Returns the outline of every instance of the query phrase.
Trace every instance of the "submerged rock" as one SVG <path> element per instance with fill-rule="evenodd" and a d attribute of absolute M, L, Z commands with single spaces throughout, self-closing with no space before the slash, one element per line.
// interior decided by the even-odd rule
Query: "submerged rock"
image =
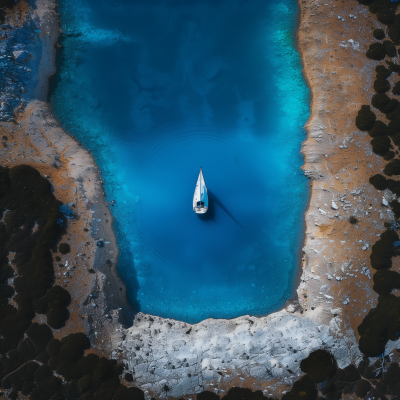
<path fill-rule="evenodd" d="M 13 52 L 13 55 L 16 62 L 23 62 L 27 61 L 30 57 L 30 53 L 24 50 L 18 50 Z"/>

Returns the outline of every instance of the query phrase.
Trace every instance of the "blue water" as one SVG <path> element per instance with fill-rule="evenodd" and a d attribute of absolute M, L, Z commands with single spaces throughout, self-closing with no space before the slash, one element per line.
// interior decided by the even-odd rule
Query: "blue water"
<path fill-rule="evenodd" d="M 279 309 L 291 295 L 299 264 L 299 256 L 304 228 L 304 216 L 309 194 L 308 182 L 300 170 L 303 160 L 300 151 L 305 135 L 303 127 L 309 115 L 310 94 L 302 76 L 302 65 L 296 49 L 295 34 L 298 9 L 297 0 L 59 0 L 63 34 L 58 55 L 58 73 L 52 81 L 51 104 L 55 115 L 64 127 L 92 152 L 102 174 L 107 200 L 116 202 L 111 208 L 120 251 L 118 270 L 128 289 L 128 300 L 137 310 L 194 323 L 209 317 L 230 318 L 246 314 L 263 315 Z M 202 167 L 209 194 L 209 210 L 203 217 L 193 213 L 192 200 L 200 166 Z"/>

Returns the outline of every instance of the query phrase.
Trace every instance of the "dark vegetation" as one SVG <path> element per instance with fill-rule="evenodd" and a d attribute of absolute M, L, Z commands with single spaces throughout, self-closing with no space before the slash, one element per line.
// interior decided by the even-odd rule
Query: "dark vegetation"
<path fill-rule="evenodd" d="M 381 43 L 374 43 L 369 46 L 369 49 L 367 53 L 367 57 L 371 59 L 379 61 L 384 59 L 386 55 L 386 51 L 385 46 Z"/>
<path fill-rule="evenodd" d="M 370 106 L 368 105 L 363 105 L 358 113 L 356 120 L 356 125 L 359 130 L 364 131 L 368 131 L 372 129 L 374 125 L 376 119 L 376 115 L 371 110 Z"/>
<path fill-rule="evenodd" d="M 400 182 L 392 179 L 386 179 L 383 175 L 379 174 L 377 174 L 369 178 L 369 182 L 378 190 L 382 190 L 389 189 L 390 191 L 398 196 L 400 196 Z"/>
<path fill-rule="evenodd" d="M 33 400 L 93 399 L 106 400 L 144 399 L 144 393 L 136 388 L 128 388 L 122 385 L 119 378 L 123 367 L 116 362 L 93 354 L 84 355 L 85 350 L 90 349 L 90 341 L 84 333 L 71 334 L 59 340 L 53 338 L 52 329 L 62 328 L 69 317 L 68 306 L 71 300 L 70 293 L 58 285 L 53 286 L 54 278 L 53 261 L 50 249 L 54 248 L 63 233 L 59 220 L 65 218 L 60 210 L 61 204 L 53 195 L 50 183 L 33 168 L 26 166 L 20 166 L 10 169 L 0 167 L 0 254 L 0 388 L 11 390 L 8 397 L 16 399 L 21 394 Z M 31 323 L 36 314 L 46 314 L 47 324 Z M 15 252 L 13 263 L 15 270 L 8 263 L 9 252 Z M 58 249 L 64 254 L 69 251 L 69 245 L 61 244 Z M 14 278 L 14 287 L 8 284 L 8 278 Z M 19 308 L 8 302 L 12 298 Z"/>
<path fill-rule="evenodd" d="M 391 141 L 389 137 L 387 136 L 379 136 L 371 140 L 371 144 L 373 152 L 381 156 L 383 156 L 388 152 L 389 152 L 391 145 Z"/>
<path fill-rule="evenodd" d="M 332 354 L 324 350 L 317 350 L 312 353 L 305 359 L 300 362 L 300 367 L 303 372 L 308 374 L 309 378 L 315 383 L 321 382 L 331 377 L 336 373 L 337 369 L 337 363 Z"/>
<path fill-rule="evenodd" d="M 359 345 L 360 350 L 366 355 L 370 357 L 375 357 L 384 353 L 385 347 L 389 340 L 396 340 L 400 338 L 400 298 L 390 294 L 379 296 L 377 307 L 370 310 L 369 314 L 364 319 L 360 326 L 358 328 L 358 332 L 360 336 Z"/>
<path fill-rule="evenodd" d="M 385 40 L 384 42 L 383 40 L 383 44 L 385 48 L 386 54 L 387 56 L 392 58 L 397 56 L 397 50 L 394 44 L 389 40 Z"/>
<path fill-rule="evenodd" d="M 354 225 L 358 223 L 358 219 L 354 216 L 350 216 L 349 218 L 349 222 L 353 225 Z"/>
<path fill-rule="evenodd" d="M 391 76 L 392 72 L 384 66 L 380 65 L 376 67 L 376 79 L 374 82 L 374 88 L 377 94 L 382 94 L 390 90 L 391 86 L 387 79 Z M 393 45 L 394 49 L 396 48 Z"/>
<path fill-rule="evenodd" d="M 372 247 L 372 251 L 370 256 L 371 266 L 376 271 L 373 277 L 374 284 L 373 288 L 379 295 L 377 307 L 371 309 L 358 328 L 360 337 L 359 348 L 366 356 L 375 357 L 384 353 L 386 345 L 389 340 L 397 340 L 400 336 L 400 299 L 390 293 L 395 289 L 400 289 L 400 274 L 392 269 L 392 258 L 400 254 L 400 243 L 397 231 L 398 223 L 386 223 L 386 231 L 381 234 L 379 239 Z M 388 161 L 383 170 L 384 175 L 378 174 L 370 177 L 369 182 L 378 190 L 388 189 L 400 197 L 400 182 L 393 179 L 389 179 L 383 175 L 390 177 L 400 175 L 400 160 L 396 157 L 395 146 L 400 146 L 400 107 L 398 101 L 390 98 L 386 94 L 390 85 L 387 81 L 388 77 L 393 73 L 400 75 L 400 66 L 392 60 L 385 60 L 386 65 L 377 65 L 376 70 L 376 79 L 374 83 L 376 94 L 372 97 L 371 105 L 386 115 L 389 121 L 388 125 L 374 119 L 367 106 L 362 106 L 355 121 L 358 129 L 367 131 L 372 138 L 371 143 L 373 151 Z M 368 6 L 369 11 L 375 14 L 380 22 L 388 26 L 387 31 L 390 40 L 386 40 L 382 43 L 373 42 L 366 55 L 368 58 L 381 61 L 384 47 L 386 56 L 393 58 L 400 54 L 395 47 L 400 45 L 400 15 L 395 15 L 399 3 L 388 0 L 358 0 L 359 3 Z M 388 369 L 379 383 L 372 382 L 375 387 L 371 389 L 371 384 L 366 381 L 356 383 L 352 388 L 343 389 L 343 393 L 355 393 L 358 397 L 365 398 L 369 392 L 370 398 L 379 398 L 391 394 L 399 396 L 400 392 L 398 384 L 393 377 L 395 373 L 399 374 L 400 370 L 398 364 L 392 364 Z M 369 366 L 359 366 L 359 371 L 366 379 L 377 379 L 381 377 L 368 372 Z M 400 218 L 400 202 L 393 201 L 390 204 L 397 222 Z M 386 32 L 382 29 L 375 29 L 372 34 L 376 40 L 383 40 Z M 393 95 L 400 95 L 400 80 L 393 87 L 392 91 Z"/>
<path fill-rule="evenodd" d="M 395 160 L 391 160 L 385 167 L 383 171 L 386 175 L 391 176 L 396 175 L 400 175 L 400 159 L 393 159 Z"/>
<path fill-rule="evenodd" d="M 376 29 L 373 31 L 373 35 L 375 39 L 379 40 L 383 40 L 386 36 L 383 30 L 384 29 Z"/>
<path fill-rule="evenodd" d="M 61 243 L 58 248 L 59 252 L 64 255 L 69 253 L 70 251 L 70 245 L 66 243 Z"/>
<path fill-rule="evenodd" d="M 380 239 L 372 246 L 372 252 L 370 256 L 371 267 L 377 270 L 384 269 L 388 269 L 392 267 L 392 258 L 396 253 L 396 248 L 394 245 L 394 243 L 399 241 L 399 236 L 393 229 L 388 229 L 380 235 Z"/>

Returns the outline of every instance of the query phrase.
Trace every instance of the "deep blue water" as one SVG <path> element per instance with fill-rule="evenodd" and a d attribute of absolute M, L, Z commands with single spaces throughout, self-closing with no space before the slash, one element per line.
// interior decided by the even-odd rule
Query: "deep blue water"
<path fill-rule="evenodd" d="M 300 150 L 305 134 L 303 127 L 309 115 L 309 92 L 302 75 L 302 66 L 296 49 L 295 36 L 298 0 L 60 0 L 63 47 L 58 51 L 58 74 L 52 82 L 51 102 L 55 115 L 64 127 L 92 152 L 101 171 L 108 201 L 114 200 L 116 205 L 112 208 L 120 253 L 118 271 L 127 286 L 129 301 L 137 310 L 193 323 L 209 317 L 230 318 L 246 314 L 263 315 L 279 309 L 292 292 L 298 266 L 304 228 L 304 216 L 309 194 L 308 183 L 300 169 L 303 162 Z M 192 198 L 200 166 L 202 167 L 209 194 L 209 210 L 203 217 L 192 211 Z"/>

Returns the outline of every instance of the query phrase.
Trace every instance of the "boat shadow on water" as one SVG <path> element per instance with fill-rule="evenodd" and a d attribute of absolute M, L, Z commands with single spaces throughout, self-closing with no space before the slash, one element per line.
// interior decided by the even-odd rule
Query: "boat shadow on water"
<path fill-rule="evenodd" d="M 206 213 L 204 214 L 197 214 L 200 219 L 205 221 L 210 220 L 216 221 L 215 220 L 215 205 L 216 205 L 222 209 L 235 223 L 243 229 L 245 229 L 243 227 L 238 221 L 231 213 L 216 196 L 215 194 L 208 189 L 207 191 L 208 193 L 208 209 Z"/>

